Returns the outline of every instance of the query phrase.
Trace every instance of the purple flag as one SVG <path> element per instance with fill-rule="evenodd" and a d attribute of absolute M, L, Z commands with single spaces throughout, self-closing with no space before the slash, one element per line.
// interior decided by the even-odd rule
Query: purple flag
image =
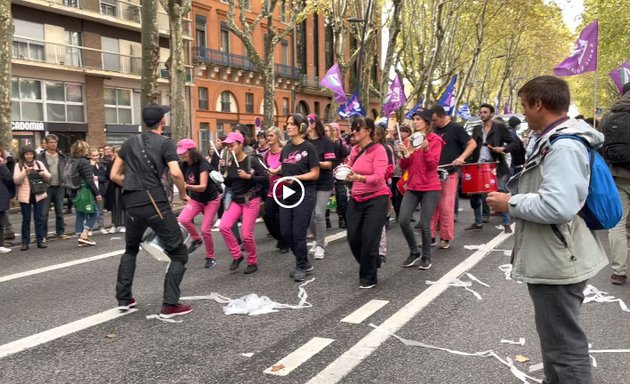
<path fill-rule="evenodd" d="M 587 26 L 580 34 L 575 44 L 574 50 L 569 57 L 553 69 L 556 76 L 570 76 L 590 72 L 597 70 L 598 34 L 598 20 L 596 20 Z"/>
<path fill-rule="evenodd" d="M 361 103 L 357 94 L 353 94 L 350 98 L 346 103 L 341 105 L 338 110 L 338 115 L 343 118 L 349 118 L 355 116 L 366 116 L 365 110 Z"/>
<path fill-rule="evenodd" d="M 447 86 L 444 92 L 441 96 L 437 103 L 437 104 L 443 106 L 448 115 L 452 115 L 455 110 L 454 108 L 455 96 L 455 86 L 457 79 L 457 75 L 454 75 Z"/>
<path fill-rule="evenodd" d="M 339 103 L 344 103 L 348 100 L 344 91 L 342 82 L 342 78 L 338 63 L 335 63 L 327 72 L 325 76 L 321 81 L 321 86 L 329 89 L 334 92 L 335 97 L 335 101 Z"/>
<path fill-rule="evenodd" d="M 404 90 L 403 83 L 398 73 L 390 85 L 389 91 L 383 104 L 384 116 L 387 117 L 394 111 L 406 104 L 407 99 Z"/>
<path fill-rule="evenodd" d="M 619 67 L 610 72 L 609 74 L 611 78 L 621 93 L 625 84 L 630 82 L 630 62 L 624 60 L 624 63 Z"/>
<path fill-rule="evenodd" d="M 510 114 L 511 112 L 511 110 L 509 102 L 506 101 L 503 108 L 503 113 L 506 114 Z"/>

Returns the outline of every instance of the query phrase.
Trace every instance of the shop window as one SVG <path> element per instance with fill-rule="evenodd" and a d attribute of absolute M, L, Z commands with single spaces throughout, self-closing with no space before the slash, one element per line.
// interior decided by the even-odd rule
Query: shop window
<path fill-rule="evenodd" d="M 132 115 L 131 89 L 109 88 L 105 88 L 105 116 L 106 124 L 132 124 L 133 120 Z"/>
<path fill-rule="evenodd" d="M 17 121 L 40 121 L 63 122 L 84 122 L 83 85 L 75 83 L 67 83 L 59 81 L 46 81 L 34 79 L 16 78 L 12 78 L 12 120 Z"/>

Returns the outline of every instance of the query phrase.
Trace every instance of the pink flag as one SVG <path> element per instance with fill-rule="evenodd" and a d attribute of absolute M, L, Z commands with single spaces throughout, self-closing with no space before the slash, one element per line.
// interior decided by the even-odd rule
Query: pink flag
<path fill-rule="evenodd" d="M 391 84 L 383 106 L 384 116 L 387 117 L 394 111 L 406 104 L 407 100 L 404 90 L 403 83 L 398 73 Z"/>
<path fill-rule="evenodd" d="M 587 26 L 580 34 L 575 44 L 574 50 L 569 57 L 553 69 L 556 76 L 570 76 L 590 72 L 597 70 L 598 35 L 598 20 L 596 20 Z"/>
<path fill-rule="evenodd" d="M 610 77 L 618 88 L 622 93 L 623 87 L 626 83 L 630 83 L 630 64 L 628 61 L 624 61 L 624 63 L 619 67 L 615 69 L 609 73 Z"/>
<path fill-rule="evenodd" d="M 339 103 L 344 103 L 348 101 L 344 88 L 343 90 L 342 78 L 338 63 L 335 63 L 327 72 L 325 76 L 321 81 L 321 86 L 329 89 L 334 92 L 335 97 L 335 101 Z"/>

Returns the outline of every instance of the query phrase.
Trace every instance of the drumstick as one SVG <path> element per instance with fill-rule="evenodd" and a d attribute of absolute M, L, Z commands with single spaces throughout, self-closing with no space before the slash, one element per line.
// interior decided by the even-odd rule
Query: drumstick
<path fill-rule="evenodd" d="M 266 166 L 262 160 L 258 157 L 257 158 L 257 159 L 261 165 L 265 168 L 266 171 L 269 171 L 269 167 Z"/>
<path fill-rule="evenodd" d="M 210 139 L 210 143 L 212 147 L 215 154 L 219 156 L 219 152 L 216 147 L 213 141 L 211 140 Z"/>
<path fill-rule="evenodd" d="M 439 164 L 438 168 L 445 168 L 453 166 L 453 164 L 451 163 L 448 164 L 440 165 Z"/>
<path fill-rule="evenodd" d="M 230 151 L 232 155 L 237 166 L 237 167 L 241 167 L 240 166 L 237 159 L 235 154 L 234 151 Z"/>
<path fill-rule="evenodd" d="M 402 146 L 402 142 L 403 143 L 401 134 L 400 130 L 399 123 L 396 123 L 396 127 L 398 136 L 398 139 L 401 143 Z"/>

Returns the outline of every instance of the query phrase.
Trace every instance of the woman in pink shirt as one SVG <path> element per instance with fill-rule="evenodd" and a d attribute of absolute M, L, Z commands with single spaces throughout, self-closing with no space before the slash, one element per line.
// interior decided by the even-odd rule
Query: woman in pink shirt
<path fill-rule="evenodd" d="M 385 175 L 388 165 L 388 158 L 385 148 L 373 141 L 375 129 L 374 121 L 369 118 L 359 118 L 352 121 L 351 130 L 356 145 L 352 149 L 347 161 L 352 170 L 345 180 L 352 183 L 351 197 L 348 203 L 347 212 L 347 236 L 352 253 L 360 265 L 360 287 L 365 289 L 372 288 L 377 284 L 377 262 L 379 254 L 380 233 L 387 219 L 387 203 L 391 192 L 385 182 Z"/>
<path fill-rule="evenodd" d="M 280 177 L 279 173 L 281 169 L 281 157 L 282 149 L 284 145 L 283 134 L 279 128 L 274 126 L 267 129 L 266 141 L 269 149 L 263 155 L 263 161 L 268 168 L 267 172 L 269 175 L 269 190 L 266 198 L 264 202 L 264 212 L 263 217 L 266 227 L 273 238 L 277 240 L 276 246 L 282 254 L 290 251 L 281 234 L 279 217 L 280 207 L 273 197 L 274 189 L 278 192 L 278 196 L 282 196 L 282 186 L 275 183 Z"/>
<path fill-rule="evenodd" d="M 425 135 L 425 139 L 418 148 L 402 149 L 403 157 L 400 161 L 400 167 L 404 170 L 409 170 L 409 177 L 406 190 L 401 205 L 399 221 L 401 229 L 410 249 L 410 254 L 402 267 L 412 267 L 420 259 L 419 269 L 426 270 L 431 268 L 431 220 L 441 193 L 441 185 L 437 171 L 441 152 L 445 142 L 437 135 L 431 132 L 430 122 L 432 115 L 429 110 L 421 108 L 413 114 L 412 118 L 415 131 Z M 411 223 L 411 217 L 418 204 L 421 204 L 422 254 L 418 249 Z"/>

